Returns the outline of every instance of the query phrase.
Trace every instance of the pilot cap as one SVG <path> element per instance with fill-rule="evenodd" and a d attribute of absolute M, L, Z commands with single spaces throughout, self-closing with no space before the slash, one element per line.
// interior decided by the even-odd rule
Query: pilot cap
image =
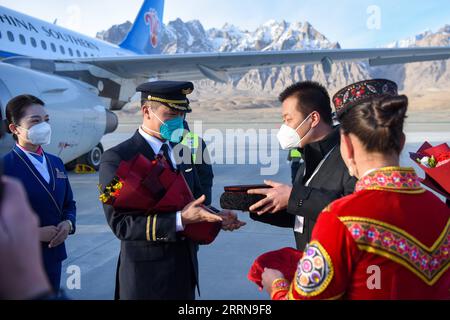
<path fill-rule="evenodd" d="M 188 113 L 192 112 L 187 95 L 191 94 L 194 90 L 194 86 L 192 82 L 170 81 L 157 81 L 153 82 L 147 82 L 137 87 L 136 91 L 141 93 L 141 101 L 156 101 L 176 111 Z"/>

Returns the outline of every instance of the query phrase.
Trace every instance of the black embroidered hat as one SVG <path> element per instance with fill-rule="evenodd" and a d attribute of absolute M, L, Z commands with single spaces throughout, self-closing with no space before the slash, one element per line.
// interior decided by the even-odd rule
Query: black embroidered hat
<path fill-rule="evenodd" d="M 386 95 L 393 96 L 398 95 L 398 88 L 396 83 L 392 81 L 384 79 L 372 79 L 358 82 L 350 85 L 338 91 L 332 98 L 338 117 L 351 107 L 357 104 L 365 101 L 373 97 Z"/>
<path fill-rule="evenodd" d="M 157 81 L 153 82 L 147 82 L 137 87 L 136 91 L 141 93 L 141 101 L 154 101 L 159 102 L 168 107 L 177 111 L 189 113 L 192 111 L 189 105 L 189 101 L 187 95 L 191 94 L 194 90 L 194 86 L 192 82 L 172 81 Z"/>

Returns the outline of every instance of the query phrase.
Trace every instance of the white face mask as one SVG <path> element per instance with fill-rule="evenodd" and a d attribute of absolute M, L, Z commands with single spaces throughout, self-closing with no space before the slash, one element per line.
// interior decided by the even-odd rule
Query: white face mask
<path fill-rule="evenodd" d="M 29 129 L 26 129 L 22 127 L 18 127 L 27 131 L 27 138 L 32 144 L 37 146 L 46 145 L 50 144 L 51 138 L 51 133 L 52 133 L 50 124 L 46 122 L 43 122 L 36 125 L 35 125 Z"/>
<path fill-rule="evenodd" d="M 308 134 L 312 128 L 312 126 L 305 135 L 301 138 L 297 132 L 298 129 L 310 118 L 311 114 L 304 119 L 304 121 L 295 129 L 294 129 L 284 124 L 281 127 L 277 135 L 280 145 L 283 150 L 288 150 L 300 147 L 300 148 L 304 146 L 302 146 L 302 141 Z"/>

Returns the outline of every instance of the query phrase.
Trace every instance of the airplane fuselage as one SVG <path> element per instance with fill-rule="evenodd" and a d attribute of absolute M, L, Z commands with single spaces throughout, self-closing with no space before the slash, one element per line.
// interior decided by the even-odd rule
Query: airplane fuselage
<path fill-rule="evenodd" d="M 89 37 L 65 28 L 32 17 L 1 6 L 0 7 L 0 58 L 6 58 L 14 56 L 24 56 L 42 59 L 62 60 L 67 59 L 78 59 L 94 57 L 104 57 L 133 56 L 138 54 L 101 40 Z"/>
<path fill-rule="evenodd" d="M 98 147 L 102 136 L 113 131 L 117 128 L 117 117 L 107 109 L 105 99 L 99 97 L 99 90 L 96 85 L 90 84 L 65 75 L 52 72 L 52 68 L 36 70 L 32 67 L 25 67 L 18 62 L 8 63 L 13 59 L 18 58 L 48 61 L 52 64 L 59 60 L 72 60 L 96 57 L 127 56 L 135 56 L 133 52 L 97 39 L 94 39 L 67 29 L 0 6 L 0 59 L 4 62 L 0 62 L 0 119 L 4 121 L 6 105 L 11 98 L 21 94 L 30 94 L 40 97 L 46 104 L 46 108 L 50 116 L 53 132 L 51 144 L 44 147 L 46 151 L 59 156 L 66 164 L 84 155 L 89 157 L 92 150 Z M 3 155 L 10 150 L 14 143 L 12 136 L 8 135 L 0 141 L 0 151 Z"/>
<path fill-rule="evenodd" d="M 48 74 L 0 62 L 0 104 L 1 110 L 0 119 L 4 120 L 5 114 L 5 107 L 9 100 L 17 95 L 28 94 L 38 96 L 45 102 L 47 111 L 50 117 L 50 122 L 53 131 L 51 144 L 43 147 L 46 151 L 61 157 L 63 161 L 67 163 L 87 153 L 97 146 L 104 134 L 114 131 L 117 126 L 117 119 L 113 113 L 105 109 L 102 99 L 98 97 L 96 90 L 88 85 L 76 80 Z M 7 135 L 0 143 L 0 154 L 4 154 L 10 150 L 14 143 L 11 135 Z M 26 79 L 26 83 L 22 82 Z"/>

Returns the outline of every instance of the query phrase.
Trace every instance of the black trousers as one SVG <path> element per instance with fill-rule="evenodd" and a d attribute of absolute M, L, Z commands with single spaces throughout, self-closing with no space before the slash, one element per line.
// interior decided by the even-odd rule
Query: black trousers
<path fill-rule="evenodd" d="M 55 263 L 50 266 L 46 265 L 45 266 L 45 270 L 50 283 L 54 292 L 59 292 L 60 288 L 61 277 L 62 269 L 62 264 L 60 261 L 59 263 Z"/>
<path fill-rule="evenodd" d="M 151 258 L 137 259 L 134 257 L 128 257 L 125 252 L 121 252 L 118 268 L 118 274 L 116 286 L 116 299 L 125 300 L 195 300 L 195 292 L 196 282 L 194 270 L 191 259 L 189 247 L 187 241 L 182 241 L 167 245 L 162 245 L 163 249 L 163 255 Z"/>

